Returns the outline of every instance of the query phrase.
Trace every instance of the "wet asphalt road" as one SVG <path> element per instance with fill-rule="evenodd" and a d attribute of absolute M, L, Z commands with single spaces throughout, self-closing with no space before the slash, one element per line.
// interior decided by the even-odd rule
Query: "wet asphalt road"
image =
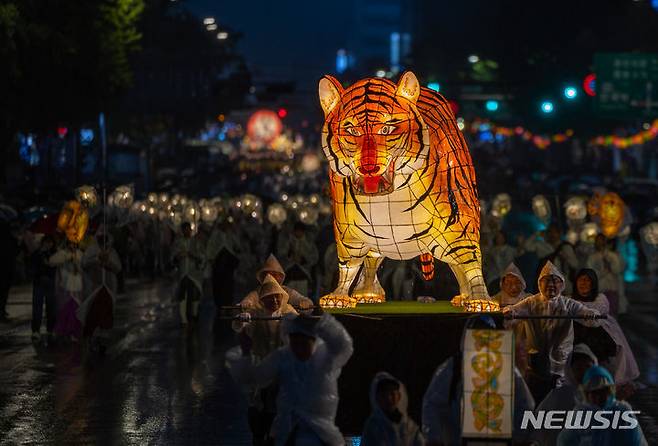
<path fill-rule="evenodd" d="M 17 314 L 11 324 L 0 324 L 0 445 L 38 444 L 55 445 L 73 444 L 90 445 L 175 445 L 180 444 L 249 445 L 250 437 L 245 417 L 246 405 L 223 366 L 224 351 L 235 342 L 226 322 L 215 327 L 213 303 L 204 299 L 200 309 L 200 327 L 194 331 L 184 331 L 179 326 L 176 306 L 170 302 L 171 285 L 163 282 L 152 284 L 132 282 L 127 285 L 128 293 L 119 297 L 112 344 L 104 359 L 94 355 L 88 365 L 83 365 L 77 348 L 72 345 L 47 346 L 30 342 L 29 289 L 11 293 L 9 311 Z M 649 444 L 658 444 L 658 296 L 655 289 L 642 285 L 628 287 L 633 312 L 619 318 L 640 364 L 642 389 L 630 400 L 635 409 L 643 411 L 640 419 Z"/>
<path fill-rule="evenodd" d="M 112 345 L 103 359 L 95 355 L 87 366 L 81 364 L 78 349 L 73 346 L 47 347 L 31 343 L 28 322 L 12 327 L 0 326 L 0 445 L 29 444 L 162 445 L 189 444 L 250 445 L 250 437 L 244 416 L 246 407 L 222 365 L 224 349 L 233 339 L 228 331 L 213 330 L 214 309 L 211 303 L 205 301 L 200 309 L 201 321 L 198 331 L 186 332 L 179 327 L 175 306 L 171 305 L 169 286 L 164 284 L 157 286 L 130 286 L 129 293 L 119 298 Z"/>

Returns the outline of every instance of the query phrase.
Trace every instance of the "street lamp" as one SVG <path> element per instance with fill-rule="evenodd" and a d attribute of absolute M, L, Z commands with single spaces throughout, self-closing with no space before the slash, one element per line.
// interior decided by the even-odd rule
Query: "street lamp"
<path fill-rule="evenodd" d="M 206 25 L 210 25 L 215 24 L 215 19 L 212 17 L 208 17 L 203 19 L 203 24 Z"/>
<path fill-rule="evenodd" d="M 217 34 L 217 39 L 222 40 L 226 40 L 228 37 L 228 33 L 224 31 L 222 31 Z"/>
<path fill-rule="evenodd" d="M 218 27 L 217 24 L 213 24 L 215 23 L 207 25 L 206 24 L 206 29 L 209 31 L 213 31 L 217 30 Z"/>
<path fill-rule="evenodd" d="M 469 63 L 474 64 L 478 62 L 479 62 L 480 58 L 476 55 L 475 54 L 468 56 L 468 58 L 467 59 Z"/>

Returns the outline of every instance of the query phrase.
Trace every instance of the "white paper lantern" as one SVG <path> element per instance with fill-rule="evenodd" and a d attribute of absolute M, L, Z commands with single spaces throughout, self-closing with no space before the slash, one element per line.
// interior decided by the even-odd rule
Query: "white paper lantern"
<path fill-rule="evenodd" d="M 272 224 L 278 227 L 284 223 L 287 218 L 287 214 L 286 210 L 282 204 L 278 203 L 274 203 L 268 207 L 267 214 L 268 221 Z"/>
<path fill-rule="evenodd" d="M 316 225 L 318 218 L 318 210 L 314 207 L 307 205 L 303 205 L 299 208 L 298 215 L 299 220 L 306 225 Z"/>
<path fill-rule="evenodd" d="M 201 217 L 204 222 L 209 224 L 213 223 L 217 220 L 218 216 L 218 210 L 212 203 L 206 202 L 201 207 Z"/>
<path fill-rule="evenodd" d="M 551 209 L 550 204 L 546 198 L 542 195 L 538 195 L 532 198 L 532 208 L 535 215 L 539 220 L 546 224 L 550 223 L 551 217 Z"/>
<path fill-rule="evenodd" d="M 113 205 L 119 208 L 126 209 L 131 207 L 134 201 L 134 193 L 132 185 L 124 185 L 117 187 L 111 195 Z"/>
<path fill-rule="evenodd" d="M 592 222 L 584 224 L 580 232 L 580 240 L 584 243 L 588 243 L 593 244 L 595 240 L 596 236 L 600 231 L 597 224 Z"/>
<path fill-rule="evenodd" d="M 512 207 L 511 198 L 509 194 L 506 193 L 502 193 L 495 196 L 492 204 L 492 208 L 491 213 L 494 217 L 498 218 L 502 218 L 506 216 L 510 211 Z"/>
<path fill-rule="evenodd" d="M 643 242 L 649 245 L 654 247 L 658 247 L 658 222 L 652 222 L 641 228 L 640 233 Z"/>
<path fill-rule="evenodd" d="M 569 223 L 573 224 L 579 222 L 584 221 L 587 215 L 587 207 L 586 200 L 582 197 L 577 196 L 572 198 L 568 199 L 564 205 L 565 209 L 566 217 Z"/>
<path fill-rule="evenodd" d="M 189 200 L 189 201 L 185 207 L 183 217 L 187 221 L 193 223 L 198 222 L 201 217 L 201 211 L 198 206 L 193 200 Z"/>
<path fill-rule="evenodd" d="M 147 194 L 147 202 L 152 205 L 157 203 L 158 201 L 158 194 L 157 194 L 153 192 Z"/>

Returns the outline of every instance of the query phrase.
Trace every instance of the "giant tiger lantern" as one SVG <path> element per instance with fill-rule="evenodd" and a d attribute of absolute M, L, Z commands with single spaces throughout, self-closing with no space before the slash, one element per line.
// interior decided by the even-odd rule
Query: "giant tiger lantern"
<path fill-rule="evenodd" d="M 488 294 L 482 274 L 479 235 L 480 213 L 475 174 L 470 154 L 447 101 L 433 90 L 422 88 L 413 72 L 406 72 L 396 84 L 383 78 L 366 78 L 345 89 L 331 76 L 322 77 L 319 84 L 319 95 L 325 118 L 322 134 L 322 145 L 330 166 L 330 179 L 339 267 L 339 284 L 333 292 L 321 298 L 320 305 L 327 307 L 349 307 L 361 303 L 377 303 L 385 301 L 385 293 L 378 281 L 376 272 L 384 257 L 403 260 L 420 256 L 423 263 L 433 263 L 433 257 L 449 264 L 459 284 L 461 300 L 466 308 L 479 311 L 498 309 Z M 363 271 L 351 294 L 349 290 L 363 264 Z"/>

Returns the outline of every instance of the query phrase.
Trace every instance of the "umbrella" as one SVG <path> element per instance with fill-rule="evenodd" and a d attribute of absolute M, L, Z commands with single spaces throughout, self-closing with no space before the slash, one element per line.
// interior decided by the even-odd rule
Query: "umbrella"
<path fill-rule="evenodd" d="M 0 204 L 0 221 L 8 222 L 14 220 L 18 217 L 18 214 L 16 210 L 10 206 L 6 204 Z"/>

